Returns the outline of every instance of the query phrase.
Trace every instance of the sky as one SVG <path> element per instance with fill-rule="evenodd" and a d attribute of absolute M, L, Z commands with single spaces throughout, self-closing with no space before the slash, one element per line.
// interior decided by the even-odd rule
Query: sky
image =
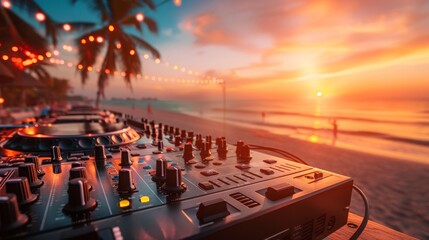
<path fill-rule="evenodd" d="M 354 100 L 404 100 L 429 99 L 429 17 L 429 0 L 379 0 L 333 1 L 292 0 L 288 1 L 272 0 L 248 0 L 244 1 L 218 0 L 183 0 L 181 6 L 175 6 L 172 1 L 160 6 L 155 10 L 142 9 L 143 15 L 153 17 L 157 21 L 160 31 L 156 36 L 144 29 L 143 37 L 161 52 L 161 63 L 157 64 L 151 59 L 143 60 L 143 75 L 141 79 L 133 79 L 131 90 L 125 86 L 123 80 L 118 76 L 112 78 L 106 91 L 106 97 L 153 97 L 191 101 L 221 98 L 222 86 L 216 83 L 196 84 L 191 82 L 209 78 L 224 79 L 228 99 L 286 100 L 301 98 L 315 98 L 320 91 L 323 98 Z M 83 20 L 96 22 L 97 18 L 83 2 L 73 6 L 63 1 L 49 1 L 37 0 L 54 19 L 66 21 Z M 75 69 L 60 65 L 51 72 L 71 80 L 75 94 L 95 97 L 97 72 L 91 72 L 89 81 L 83 86 Z M 76 54 L 61 51 L 61 57 L 67 62 L 77 62 Z M 76 34 L 63 35 L 60 45 L 72 45 Z M 140 51 L 141 58 L 144 59 L 145 51 Z M 174 64 L 178 66 L 178 70 L 173 69 Z"/>

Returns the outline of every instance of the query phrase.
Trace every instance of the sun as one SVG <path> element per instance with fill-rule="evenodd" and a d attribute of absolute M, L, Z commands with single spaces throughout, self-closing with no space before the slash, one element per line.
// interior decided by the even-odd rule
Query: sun
<path fill-rule="evenodd" d="M 323 95 L 324 94 L 320 91 L 319 91 L 316 93 L 317 97 L 322 97 Z"/>

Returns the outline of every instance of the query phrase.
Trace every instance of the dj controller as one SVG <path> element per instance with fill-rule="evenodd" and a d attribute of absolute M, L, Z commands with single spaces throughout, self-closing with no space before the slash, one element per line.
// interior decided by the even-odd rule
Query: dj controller
<path fill-rule="evenodd" d="M 0 239 L 202 239 L 323 239 L 347 223 L 353 182 L 351 178 L 286 159 L 255 151 L 242 140 L 231 146 L 223 136 L 214 138 L 145 119 L 136 120 L 117 112 L 101 111 L 87 107 L 81 107 L 62 114 L 16 125 L 3 125 L 0 136 Z"/>

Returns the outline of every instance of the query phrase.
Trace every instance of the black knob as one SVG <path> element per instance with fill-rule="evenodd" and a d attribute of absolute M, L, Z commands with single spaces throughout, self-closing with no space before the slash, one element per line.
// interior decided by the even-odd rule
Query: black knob
<path fill-rule="evenodd" d="M 25 225 L 30 221 L 27 215 L 20 213 L 18 205 L 17 198 L 15 194 L 7 194 L 0 197 L 0 232 L 7 232 L 15 230 Z"/>
<path fill-rule="evenodd" d="M 76 178 L 69 181 L 68 188 L 68 203 L 64 206 L 63 211 L 68 214 L 76 214 L 88 212 L 93 210 L 97 207 L 97 202 L 92 198 L 90 196 L 87 180 L 83 178 Z"/>
<path fill-rule="evenodd" d="M 169 133 L 170 135 L 174 135 L 174 128 L 175 127 L 171 126 L 169 128 Z"/>
<path fill-rule="evenodd" d="M 94 156 L 97 167 L 101 167 L 105 166 L 107 157 L 106 158 L 105 149 L 104 145 L 96 145 L 94 149 Z"/>
<path fill-rule="evenodd" d="M 221 137 L 217 137 L 215 141 L 216 146 L 219 146 L 222 140 L 222 138 Z"/>
<path fill-rule="evenodd" d="M 187 135 L 187 134 L 186 130 L 181 130 L 181 134 L 180 135 L 182 139 L 186 139 Z"/>
<path fill-rule="evenodd" d="M 43 183 L 43 181 L 37 178 L 37 172 L 34 164 L 30 163 L 23 163 L 25 164 L 21 164 L 18 168 L 18 172 L 20 177 L 26 177 L 28 180 L 29 184 L 31 188 L 36 188 L 40 187 Z"/>
<path fill-rule="evenodd" d="M 87 179 L 87 175 L 86 168 L 84 167 L 74 167 L 76 168 L 71 168 L 69 174 L 69 179 L 82 178 Z M 87 184 L 88 188 L 91 192 L 92 189 L 92 186 L 89 184 Z"/>
<path fill-rule="evenodd" d="M 175 136 L 180 135 L 180 129 L 179 128 L 175 128 L 174 133 Z"/>
<path fill-rule="evenodd" d="M 194 144 L 193 143 L 193 138 L 189 137 L 186 138 L 186 143 Z"/>
<path fill-rule="evenodd" d="M 130 169 L 122 169 L 120 170 L 119 171 L 119 176 L 118 187 L 117 189 L 118 193 L 123 194 L 131 193 L 136 191 L 136 186 L 135 188 L 134 182 L 132 177 L 132 173 Z"/>
<path fill-rule="evenodd" d="M 155 126 L 152 126 L 151 129 L 151 136 L 154 138 L 156 138 L 157 134 L 157 131 Z"/>
<path fill-rule="evenodd" d="M 38 195 L 31 192 L 28 180 L 26 177 L 20 177 L 15 179 L 11 179 L 6 182 L 6 192 L 8 193 L 15 194 L 19 205 L 26 205 L 34 202 L 38 199 Z"/>
<path fill-rule="evenodd" d="M 195 145 L 198 150 L 202 150 L 201 149 L 203 145 L 203 142 L 201 134 L 199 134 L 196 136 L 196 140 Z"/>
<path fill-rule="evenodd" d="M 163 133 L 167 135 L 169 133 L 168 129 L 169 131 L 169 125 L 164 125 L 163 131 L 165 132 Z"/>
<path fill-rule="evenodd" d="M 251 154 L 249 145 L 244 145 L 242 148 L 242 153 L 239 158 L 241 160 L 250 161 L 252 159 L 252 155 Z"/>
<path fill-rule="evenodd" d="M 174 145 L 176 146 L 180 146 L 181 144 L 181 140 L 182 140 L 180 136 L 181 135 L 177 135 L 175 136 Z"/>
<path fill-rule="evenodd" d="M 146 125 L 146 127 L 145 131 L 146 135 L 150 135 L 151 131 L 150 130 L 150 125 Z"/>
<path fill-rule="evenodd" d="M 164 143 L 163 143 L 162 139 L 160 139 L 157 144 L 158 150 L 158 151 L 162 151 L 164 147 Z"/>
<path fill-rule="evenodd" d="M 51 162 L 61 162 L 63 159 L 61 155 L 61 151 L 59 146 L 52 146 L 51 151 Z"/>
<path fill-rule="evenodd" d="M 162 187 L 162 190 L 166 193 L 170 194 L 179 193 L 186 191 L 186 186 L 182 181 L 181 169 L 179 167 L 175 166 L 171 166 L 167 168 L 166 173 L 166 180 Z"/>
<path fill-rule="evenodd" d="M 131 165 L 132 164 L 130 151 L 128 149 L 125 149 L 121 150 L 121 163 L 119 164 L 120 166 L 127 167 Z"/>
<path fill-rule="evenodd" d="M 226 156 L 228 151 L 226 141 L 225 139 L 221 139 L 217 149 L 218 155 L 220 159 L 226 159 Z"/>
<path fill-rule="evenodd" d="M 194 136 L 194 132 L 193 131 L 189 131 L 188 134 L 188 138 L 192 138 L 192 140 Z"/>
<path fill-rule="evenodd" d="M 84 165 L 80 162 L 72 162 L 72 168 L 81 167 Z"/>
<path fill-rule="evenodd" d="M 164 139 L 163 138 L 163 133 L 162 128 L 158 128 L 158 134 L 157 138 L 160 140 Z"/>
<path fill-rule="evenodd" d="M 154 176 L 153 174 L 152 180 L 158 183 L 163 182 L 164 182 L 166 178 L 167 160 L 162 158 L 160 158 L 156 160 L 156 172 Z"/>
<path fill-rule="evenodd" d="M 238 140 L 240 141 L 237 141 L 236 150 L 236 154 L 238 158 L 240 158 L 242 154 L 244 143 L 242 140 Z"/>
<path fill-rule="evenodd" d="M 40 177 L 44 175 L 45 175 L 45 173 L 41 166 L 40 165 L 39 161 L 38 156 L 26 156 L 25 159 L 25 163 L 33 163 L 35 166 L 38 177 Z"/>
<path fill-rule="evenodd" d="M 189 160 L 191 160 L 195 158 L 193 152 L 193 148 L 192 143 L 189 143 L 189 142 L 184 145 L 183 159 L 184 158 L 186 164 Z"/>
<path fill-rule="evenodd" d="M 207 137 L 206 135 L 206 144 L 208 145 L 208 149 L 211 149 L 212 145 L 212 138 L 209 134 Z"/>
<path fill-rule="evenodd" d="M 206 142 L 204 142 L 203 141 L 201 150 L 200 155 L 202 160 L 204 160 L 206 158 L 211 156 L 210 145 L 210 143 Z"/>

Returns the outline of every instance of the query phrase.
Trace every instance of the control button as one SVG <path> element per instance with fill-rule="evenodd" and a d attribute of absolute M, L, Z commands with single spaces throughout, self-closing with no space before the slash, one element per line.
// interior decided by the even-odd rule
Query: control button
<path fill-rule="evenodd" d="M 182 181 L 182 175 L 180 167 L 176 167 L 171 166 L 167 168 L 166 175 L 166 180 L 162 187 L 162 189 L 165 193 L 172 194 L 177 194 L 186 191 L 186 186 Z"/>
<path fill-rule="evenodd" d="M 124 150 L 121 150 L 121 163 L 118 165 L 125 167 L 127 167 L 131 165 L 132 164 L 130 151 L 126 149 L 122 149 Z"/>
<path fill-rule="evenodd" d="M 202 150 L 200 149 L 202 148 L 204 143 L 202 137 L 202 135 L 201 134 L 197 134 L 196 137 L 195 145 L 198 150 Z"/>
<path fill-rule="evenodd" d="M 27 164 L 23 164 L 18 167 L 18 172 L 20 177 L 26 177 L 28 180 L 30 187 L 31 188 L 37 188 L 43 185 L 43 181 L 39 180 L 37 176 L 37 172 L 34 164 L 32 163 L 25 163 Z"/>
<path fill-rule="evenodd" d="M 159 183 L 161 183 L 165 181 L 166 180 L 166 176 L 167 162 L 165 159 L 161 158 L 160 158 L 156 160 L 156 173 L 152 178 L 153 181 Z"/>
<path fill-rule="evenodd" d="M 130 169 L 125 168 L 119 170 L 118 188 L 117 189 L 118 193 L 122 194 L 126 194 L 134 192 L 136 192 L 136 187 L 134 184 L 133 178 L 132 177 L 132 173 Z"/>
<path fill-rule="evenodd" d="M 241 150 L 241 154 L 238 158 L 238 159 L 246 161 L 250 161 L 252 159 L 252 155 L 251 154 L 249 145 L 244 145 Z"/>
<path fill-rule="evenodd" d="M 315 171 L 317 172 L 314 172 L 314 177 L 315 179 L 319 179 L 323 178 L 323 172 L 319 171 Z"/>
<path fill-rule="evenodd" d="M 287 183 L 281 183 L 268 188 L 266 192 L 265 191 L 265 196 L 269 199 L 274 201 L 277 200 L 290 196 L 294 194 L 294 187 L 291 185 Z"/>
<path fill-rule="evenodd" d="M 195 164 L 194 167 L 200 169 L 204 168 L 208 165 L 206 165 L 202 163 L 197 163 L 199 164 Z"/>
<path fill-rule="evenodd" d="M 226 143 L 226 140 L 221 138 L 219 138 L 215 141 L 217 141 L 217 149 L 218 155 L 220 159 L 226 159 L 226 158 L 228 151 Z"/>
<path fill-rule="evenodd" d="M 0 210 L 1 214 L 0 215 L 0 232 L 6 232 L 15 230 L 25 225 L 30 221 L 27 215 L 21 213 L 19 210 L 17 199 L 16 195 L 12 194 L 7 194 L 4 196 L 0 196 Z"/>
<path fill-rule="evenodd" d="M 267 175 L 271 175 L 275 173 L 272 169 L 267 168 L 264 168 L 260 169 L 260 172 Z"/>
<path fill-rule="evenodd" d="M 213 165 L 217 165 L 218 166 L 223 164 L 223 162 L 219 161 L 213 161 Z"/>
<path fill-rule="evenodd" d="M 204 181 L 205 182 L 201 182 L 198 184 L 200 188 L 202 188 L 204 190 L 210 190 L 214 189 L 213 183 L 212 185 L 210 182 Z"/>
<path fill-rule="evenodd" d="M 262 161 L 269 164 L 273 164 L 277 163 L 277 160 L 269 159 L 265 159 Z"/>
<path fill-rule="evenodd" d="M 68 156 L 67 161 L 72 161 L 70 162 L 74 161 L 76 161 L 80 160 L 76 157 L 69 157 Z"/>
<path fill-rule="evenodd" d="M 78 167 L 82 167 L 84 165 L 80 162 L 72 162 L 72 166 L 70 167 L 74 168 Z"/>
<path fill-rule="evenodd" d="M 181 140 L 182 142 L 180 135 L 176 135 L 175 137 L 174 144 L 176 147 L 181 145 Z"/>
<path fill-rule="evenodd" d="M 140 202 L 143 203 L 149 203 L 150 201 L 150 197 L 148 196 L 141 196 L 139 199 Z"/>
<path fill-rule="evenodd" d="M 123 209 L 125 208 L 129 208 L 131 206 L 131 202 L 127 199 L 123 199 L 119 201 L 119 207 Z"/>
<path fill-rule="evenodd" d="M 135 152 L 131 152 L 130 155 L 133 157 L 140 156 L 140 153 Z"/>
<path fill-rule="evenodd" d="M 186 164 L 189 160 L 194 159 L 193 148 L 192 144 L 190 143 L 186 143 L 184 146 L 183 156 L 182 156 Z"/>
<path fill-rule="evenodd" d="M 76 214 L 88 212 L 93 210 L 97 207 L 97 202 L 92 198 L 91 198 L 89 193 L 87 180 L 82 178 L 77 178 L 70 180 L 68 186 L 69 186 L 68 190 L 69 202 L 64 206 L 63 211 L 68 214 Z"/>
<path fill-rule="evenodd" d="M 170 147 L 166 147 L 166 151 L 169 152 L 173 152 L 174 150 L 174 148 Z"/>
<path fill-rule="evenodd" d="M 19 205 L 26 205 L 34 202 L 38 199 L 38 195 L 36 194 L 32 194 L 30 188 L 28 181 L 28 179 L 24 177 L 22 177 L 15 179 L 11 179 L 7 181 L 6 182 L 6 192 L 8 193 L 15 194 L 17 198 L 17 201 Z"/>
<path fill-rule="evenodd" d="M 200 172 L 200 173 L 205 176 L 211 176 L 219 174 L 220 173 L 215 170 L 211 169 L 203 171 Z"/>
<path fill-rule="evenodd" d="M 87 179 L 87 175 L 86 168 L 84 167 L 74 167 L 76 168 L 71 168 L 69 174 L 69 179 L 82 178 Z M 92 190 L 92 186 L 89 184 L 87 184 L 89 192 L 90 191 Z"/>
<path fill-rule="evenodd" d="M 200 204 L 196 215 L 201 225 L 202 224 L 221 219 L 229 215 L 230 214 L 227 208 L 227 202 L 220 198 L 212 200 L 204 202 Z"/>
<path fill-rule="evenodd" d="M 61 151 L 59 146 L 52 146 L 51 151 L 51 162 L 61 162 L 63 159 L 61 155 Z"/>
<path fill-rule="evenodd" d="M 44 175 L 45 175 L 45 173 L 43 169 L 41 167 L 39 161 L 38 156 L 26 156 L 25 159 L 25 163 L 33 163 L 35 166 L 38 177 L 40 177 Z"/>
<path fill-rule="evenodd" d="M 252 167 L 248 164 L 237 164 L 235 167 L 241 170 L 245 170 L 250 168 Z"/>
<path fill-rule="evenodd" d="M 240 141 L 237 141 L 236 148 L 236 152 L 235 150 L 237 158 L 239 158 L 243 155 L 242 154 L 244 143 L 242 140 L 238 140 Z"/>
<path fill-rule="evenodd" d="M 107 157 L 106 154 L 104 145 L 96 145 L 94 148 L 94 157 L 97 167 L 103 167 L 105 166 Z"/>
<path fill-rule="evenodd" d="M 145 165 L 147 166 L 143 166 L 143 169 L 148 170 L 153 168 L 149 165 Z"/>
<path fill-rule="evenodd" d="M 91 158 L 89 156 L 85 155 L 83 156 L 82 156 L 78 159 L 83 160 L 88 160 Z"/>
<path fill-rule="evenodd" d="M 146 144 L 139 144 L 135 146 L 140 149 L 144 149 L 147 148 Z"/>
<path fill-rule="evenodd" d="M 204 142 L 203 141 L 201 150 L 200 155 L 202 160 L 204 160 L 206 158 L 211 156 L 210 145 L 210 143 L 208 142 Z"/>

